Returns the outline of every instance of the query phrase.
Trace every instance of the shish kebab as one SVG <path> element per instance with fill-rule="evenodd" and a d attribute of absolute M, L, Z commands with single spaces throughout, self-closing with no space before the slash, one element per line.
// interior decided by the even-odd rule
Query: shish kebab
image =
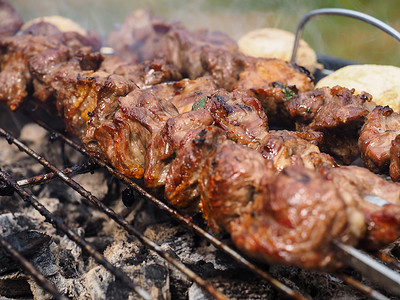
<path fill-rule="evenodd" d="M 356 243 L 358 239 L 351 240 L 353 236 L 361 236 L 366 230 L 361 222 L 366 216 L 356 208 L 359 203 L 336 194 L 335 182 L 327 180 L 330 176 L 336 179 L 334 170 L 347 170 L 342 167 L 330 169 L 338 164 L 329 156 L 320 152 L 315 144 L 322 138 L 319 132 L 292 133 L 288 132 L 269 132 L 265 113 L 255 95 L 270 106 L 277 102 L 275 110 L 283 111 L 282 106 L 287 106 L 288 94 L 299 92 L 299 98 L 312 88 L 312 80 L 304 70 L 277 60 L 259 60 L 242 57 L 224 49 L 201 48 L 197 53 L 202 64 L 197 71 L 196 80 L 178 79 L 190 72 L 177 64 L 160 61 L 138 65 L 127 64 L 115 58 L 106 59 L 84 47 L 66 47 L 65 41 L 61 42 L 56 34 L 48 34 L 48 25 L 42 23 L 42 28 L 31 28 L 28 35 L 2 39 L 3 58 L 0 76 L 6 76 L 8 70 L 21 70 L 29 72 L 13 72 L 25 79 L 26 85 L 33 83 L 35 99 L 44 102 L 55 96 L 59 112 L 64 115 L 68 130 L 83 141 L 91 152 L 108 160 L 117 168 L 131 176 L 140 177 L 144 174 L 146 185 L 157 190 L 165 185 L 166 199 L 176 206 L 193 211 L 201 195 L 201 206 L 211 226 L 225 228 L 230 232 L 236 244 L 245 251 L 269 261 L 292 263 L 307 268 L 327 270 L 341 266 L 341 262 L 335 260 L 329 246 L 320 253 L 320 249 L 299 247 L 298 253 L 290 252 L 299 244 L 287 245 L 284 251 L 278 247 L 269 252 L 267 248 L 254 248 L 254 238 L 260 242 L 273 233 L 258 239 L 259 231 L 251 232 L 257 222 L 257 214 L 263 217 L 266 195 L 270 198 L 274 185 L 287 187 L 286 181 L 302 186 L 309 182 L 325 184 L 329 187 L 320 193 L 335 194 L 338 215 L 324 217 L 342 219 L 341 224 L 329 238 L 323 235 L 325 240 Z M 257 162 L 262 175 L 250 182 L 237 181 L 245 185 L 233 193 L 233 199 L 239 196 L 238 215 L 228 214 L 226 219 L 216 197 L 208 197 L 208 192 L 224 188 L 223 184 L 209 186 L 210 178 L 215 181 L 215 173 L 211 173 L 212 168 L 225 167 L 242 156 L 245 160 L 250 154 L 252 163 Z M 225 55 L 221 66 L 227 66 L 227 61 L 242 71 L 230 78 L 232 84 L 241 87 L 235 91 L 215 90 L 222 86 L 231 89 L 221 72 L 226 70 L 212 60 L 221 57 L 221 50 Z M 318 91 L 318 97 L 325 93 L 331 94 L 347 101 L 354 98 L 363 105 L 369 101 L 368 95 L 353 97 L 348 90 L 337 88 L 335 93 L 328 91 Z M 399 223 L 393 210 L 373 208 L 371 215 L 377 223 L 386 224 L 387 220 L 378 219 L 384 213 L 386 218 Z M 15 110 L 21 104 L 26 96 L 26 86 L 22 86 L 22 97 L 10 98 L 3 88 L 2 100 Z M 274 156 L 274 144 L 288 152 L 298 151 L 302 155 L 281 156 L 283 163 Z M 387 242 L 387 233 L 375 239 L 374 230 L 369 230 L 370 238 L 379 245 Z M 275 229 L 269 224 L 262 224 L 260 230 L 281 230 L 288 223 L 279 224 Z M 196 174 L 190 164 L 196 164 L 199 160 L 211 169 L 199 168 Z M 151 160 L 158 156 L 162 158 L 154 161 L 164 163 L 159 175 L 153 176 L 159 166 Z M 307 212 L 307 205 L 314 204 L 305 202 L 304 214 L 311 213 L 307 223 L 312 222 L 314 209 Z M 219 166 L 217 160 L 206 158 L 219 155 L 221 160 L 232 159 Z M 254 79 L 262 79 L 268 89 L 254 85 Z M 299 137 L 300 143 L 288 147 L 285 143 Z M 314 149 L 304 155 L 298 144 Z M 273 75 L 273 82 L 261 76 L 267 71 Z M 398 228 L 391 226 L 390 233 L 398 236 Z M 302 166 L 307 164 L 320 173 L 310 171 Z M 21 47 L 25 42 L 29 40 L 32 48 Z M 77 42 L 72 38 L 66 41 L 77 46 Z M 245 172 L 249 172 L 249 168 L 244 168 L 235 175 Z M 349 225 L 348 215 L 356 216 Z M 365 173 L 374 180 L 379 180 L 371 173 Z M 284 202 L 291 198 L 289 190 Z M 396 210 L 399 202 L 390 205 Z M 175 83 L 157 84 L 171 80 Z M 351 202 L 346 208 L 343 200 Z M 249 200 L 247 196 L 249 192 L 254 199 Z M 129 142 L 135 143 L 129 150 Z M 240 191 L 246 195 L 240 199 Z M 279 72 L 271 72 L 275 67 Z M 308 187 L 304 193 L 312 191 Z M 295 204 L 291 209 L 299 209 Z M 246 222 L 250 222 L 249 226 L 243 226 Z M 180 170 L 175 173 L 168 170 Z M 183 193 L 176 194 L 177 189 Z M 352 115 L 351 120 L 357 119 Z"/>

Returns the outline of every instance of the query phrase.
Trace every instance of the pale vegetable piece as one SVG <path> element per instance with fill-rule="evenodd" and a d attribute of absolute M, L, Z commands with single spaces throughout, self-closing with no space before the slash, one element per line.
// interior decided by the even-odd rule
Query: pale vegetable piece
<path fill-rule="evenodd" d="M 238 40 L 239 49 L 243 54 L 256 57 L 276 58 L 288 61 L 290 60 L 294 43 L 294 34 L 284 30 L 276 28 L 264 28 L 248 32 Z M 314 69 L 322 67 L 317 62 L 317 57 L 315 52 L 304 40 L 300 40 L 299 46 L 296 57 L 296 64 L 297 64 L 306 68 L 312 73 L 316 70 Z"/>
<path fill-rule="evenodd" d="M 23 31 L 33 25 L 40 22 L 45 22 L 50 23 L 57 27 L 60 31 L 65 32 L 72 31 L 77 32 L 83 36 L 87 36 L 87 31 L 78 24 L 72 20 L 68 18 L 61 16 L 43 16 L 45 17 L 41 17 L 33 19 L 27 22 L 22 26 L 21 31 Z"/>
<path fill-rule="evenodd" d="M 394 66 L 384 65 L 376 65 L 368 64 L 366 65 L 350 65 L 342 68 L 323 78 L 316 84 L 316 88 L 324 87 L 325 86 L 331 87 L 338 85 L 348 88 L 354 88 L 357 95 L 363 91 L 367 92 L 373 96 L 373 100 L 377 105 L 390 106 L 394 111 L 399 112 L 400 110 L 400 68 Z"/>

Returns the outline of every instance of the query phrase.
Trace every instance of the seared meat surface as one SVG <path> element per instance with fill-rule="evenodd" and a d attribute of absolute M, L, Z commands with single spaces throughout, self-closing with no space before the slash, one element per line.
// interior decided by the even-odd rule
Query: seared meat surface
<path fill-rule="evenodd" d="M 268 135 L 264 140 L 259 150 L 264 158 L 270 162 L 274 168 L 276 172 L 279 172 L 288 166 L 295 165 L 300 165 L 310 169 L 317 169 L 323 167 L 334 167 L 338 166 L 337 162 L 329 155 L 321 152 L 319 148 L 315 143 L 323 141 L 323 137 L 321 133 L 314 132 L 310 143 L 306 138 L 308 137 L 298 132 L 295 132 L 283 130 L 277 131 L 270 131 Z M 307 135 L 311 136 L 311 132 Z"/>
<path fill-rule="evenodd" d="M 222 145 L 231 143 L 219 128 L 212 126 L 192 130 L 187 133 L 181 143 L 179 148 L 176 153 L 176 157 L 173 161 L 166 177 L 165 192 L 166 199 L 173 205 L 179 208 L 183 208 L 187 211 L 198 211 L 200 208 L 199 203 L 201 194 L 199 183 L 201 174 L 206 168 L 207 160 L 215 153 L 216 149 Z"/>
<path fill-rule="evenodd" d="M 203 76 L 193 80 L 187 79 L 183 79 L 179 81 L 175 81 L 165 82 L 164 84 L 156 85 L 152 87 L 153 92 L 158 96 L 167 99 L 172 102 L 181 114 L 192 110 L 193 109 L 200 108 L 204 106 L 208 96 L 215 92 L 217 87 L 214 81 L 211 77 L 207 76 Z"/>
<path fill-rule="evenodd" d="M 268 128 L 267 117 L 259 102 L 256 98 L 248 96 L 236 90 L 230 93 L 225 90 L 221 89 L 213 93 L 206 105 L 209 109 L 214 119 L 216 124 L 224 130 L 229 138 L 240 144 L 246 145 L 252 148 L 258 148 L 262 140 L 268 135 Z"/>
<path fill-rule="evenodd" d="M 264 183 L 266 191 L 260 197 L 256 197 L 252 207 L 230 224 L 231 238 L 238 247 L 253 257 L 264 259 L 271 263 L 278 263 L 283 262 L 307 268 L 326 270 L 337 268 L 341 263 L 336 256 L 335 249 L 331 243 L 334 239 L 353 244 L 357 241 L 353 236 L 349 222 L 349 216 L 346 211 L 346 205 L 334 185 L 315 172 L 300 166 L 291 166 L 284 169 L 278 174 L 272 178 L 267 176 Z"/>
<path fill-rule="evenodd" d="M 144 176 L 146 186 L 153 188 L 165 185 L 165 180 L 170 168 L 171 163 L 177 158 L 177 152 L 182 146 L 182 140 L 187 140 L 186 135 L 189 135 L 192 130 L 201 129 L 212 124 L 214 120 L 206 109 L 197 109 L 199 110 L 190 111 L 171 118 L 166 122 L 162 129 L 157 132 L 152 139 L 146 152 L 146 172 Z"/>
<path fill-rule="evenodd" d="M 130 177 L 142 178 L 144 173 L 146 151 L 151 138 L 160 131 L 166 122 L 172 117 L 178 115 L 176 108 L 169 102 L 161 98 L 156 97 L 151 91 L 135 89 L 124 97 L 119 97 L 118 104 L 118 108 L 112 120 L 103 123 L 94 130 L 94 136 L 100 149 L 110 163 L 124 174 Z"/>
<path fill-rule="evenodd" d="M 7 37 L 0 39 L 0 71 L 0 101 L 5 102 L 9 106 L 11 110 L 15 110 L 21 106 L 24 100 L 28 95 L 28 89 L 32 84 L 32 75 L 29 70 L 29 59 L 47 49 L 58 49 L 61 45 L 60 41 L 56 38 L 52 38 L 41 36 L 35 36 L 24 35 L 20 36 Z"/>
<path fill-rule="evenodd" d="M 353 166 L 345 166 L 337 168 L 329 169 L 327 177 L 338 187 L 339 193 L 348 201 L 354 201 L 364 214 L 365 224 L 368 229 L 360 241 L 361 246 L 370 250 L 376 250 L 396 240 L 400 235 L 400 184 L 389 182 L 383 179 L 377 175 L 364 168 Z M 365 200 L 365 196 L 376 196 L 382 198 L 387 202 L 381 205 L 372 203 Z"/>
<path fill-rule="evenodd" d="M 399 158 L 396 148 L 396 142 L 394 141 L 397 135 L 400 134 L 400 115 L 392 110 L 390 107 L 377 106 L 368 116 L 366 122 L 362 128 L 358 143 L 361 152 L 361 156 L 364 166 L 376 173 L 389 171 L 389 165 L 392 165 L 390 174 L 393 180 L 398 179 L 397 170 L 395 166 L 398 162 Z"/>
<path fill-rule="evenodd" d="M 357 145 L 358 133 L 365 120 L 369 112 L 373 109 L 375 105 L 371 100 L 372 96 L 366 93 L 355 95 L 353 90 L 337 86 L 332 88 L 322 88 L 300 94 L 292 98 L 285 103 L 288 113 L 295 120 L 297 130 L 302 131 L 307 131 L 312 130 L 324 132 L 324 141 L 321 147 L 322 150 L 336 157 L 346 164 L 350 164 L 360 153 Z"/>
<path fill-rule="evenodd" d="M 389 170 L 390 176 L 393 181 L 398 182 L 400 181 L 400 135 L 397 135 L 395 139 L 392 141 L 392 145 L 390 149 L 390 163 Z"/>
<path fill-rule="evenodd" d="M 264 192 L 264 187 L 261 183 L 263 177 L 268 175 L 267 161 L 256 151 L 248 149 L 246 146 L 230 143 L 222 143 L 217 146 L 217 151 L 208 157 L 204 168 L 201 173 L 200 179 L 201 197 L 201 207 L 205 218 L 208 222 L 209 226 L 215 230 L 226 229 L 229 233 L 233 221 L 246 213 L 250 214 L 253 210 L 252 205 L 256 197 L 262 197 Z"/>
<path fill-rule="evenodd" d="M 22 19 L 10 4 L 5 0 L 0 0 L 0 37 L 11 36 L 15 34 L 19 30 L 23 23 Z"/>

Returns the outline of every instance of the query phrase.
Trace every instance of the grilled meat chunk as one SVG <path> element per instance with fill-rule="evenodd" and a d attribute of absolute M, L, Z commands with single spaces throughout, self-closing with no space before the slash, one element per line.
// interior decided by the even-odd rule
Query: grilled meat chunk
<path fill-rule="evenodd" d="M 149 90 L 143 90 L 135 89 L 124 97 L 119 97 L 118 106 L 112 120 L 102 122 L 94 130 L 94 138 L 105 157 L 111 164 L 127 176 L 139 178 L 143 177 L 145 164 L 145 156 L 149 141 L 153 135 L 160 131 L 169 118 L 176 116 L 178 113 L 175 107 L 170 102 L 156 96 Z"/>
<path fill-rule="evenodd" d="M 223 143 L 218 145 L 214 154 L 209 156 L 203 169 L 200 176 L 201 200 L 201 206 L 203 214 L 210 227 L 217 231 L 221 229 L 231 231 L 232 222 L 244 214 L 250 214 L 253 208 L 252 205 L 255 199 L 262 196 L 265 191 L 262 184 L 262 178 L 269 175 L 272 176 L 274 172 L 268 172 L 267 163 L 257 151 L 249 149 L 245 146 L 231 143 Z"/>
<path fill-rule="evenodd" d="M 263 157 L 267 160 L 271 162 L 276 172 L 279 172 L 289 165 L 300 165 L 310 169 L 317 169 L 323 167 L 334 167 L 338 166 L 337 162 L 329 155 L 321 152 L 316 142 L 321 143 L 323 137 L 321 133 L 315 132 L 309 132 L 307 136 L 298 132 L 294 132 L 285 130 L 281 130 L 277 131 L 270 131 L 267 137 L 263 141 L 259 149 Z M 311 138 L 311 142 L 306 139 L 304 138 Z"/>
<path fill-rule="evenodd" d="M 0 101 L 5 102 L 13 111 L 22 105 L 23 101 L 28 95 L 28 91 L 32 89 L 32 84 L 40 101 L 46 100 L 52 93 L 46 91 L 46 87 L 51 74 L 47 74 L 50 68 L 75 56 L 79 56 L 81 65 L 77 68 L 80 70 L 95 70 L 104 58 L 95 55 L 98 59 L 96 60 L 92 57 L 88 59 L 92 48 L 87 46 L 86 41 L 73 32 L 65 33 L 59 31 L 49 35 L 40 34 L 43 32 L 37 32 L 39 35 L 31 34 L 24 34 L 16 36 L 6 37 L 0 39 Z M 44 69 L 36 68 L 32 70 L 30 64 L 31 60 L 34 60 L 33 65 L 40 66 L 44 66 Z M 45 82 L 41 82 L 45 75 L 47 78 Z M 35 76 L 39 75 L 39 80 Z M 40 58 L 36 58 L 39 54 Z M 36 75 L 32 74 L 35 71 Z"/>
<path fill-rule="evenodd" d="M 252 148 L 257 148 L 268 133 L 268 128 L 267 117 L 261 105 L 257 99 L 253 97 L 250 97 L 236 90 L 230 93 L 225 90 L 221 89 L 214 92 L 206 104 L 209 109 L 215 121 L 216 125 L 222 128 L 230 139 L 240 144 L 246 145 Z"/>
<path fill-rule="evenodd" d="M 203 76 L 192 80 L 186 78 L 179 81 L 170 82 L 166 82 L 163 84 L 152 86 L 153 93 L 158 96 L 167 99 L 172 103 L 173 103 L 178 110 L 180 114 L 196 109 L 204 107 L 208 96 L 212 94 L 217 89 L 216 85 L 214 81 L 211 77 L 207 76 Z"/>
<path fill-rule="evenodd" d="M 392 145 L 390 149 L 390 163 L 389 170 L 390 176 L 393 181 L 398 182 L 400 181 L 400 135 L 397 135 L 395 139 L 392 141 Z"/>
<path fill-rule="evenodd" d="M 193 70 L 197 70 L 201 61 L 199 53 L 203 47 L 218 48 L 226 49 L 230 51 L 237 51 L 237 46 L 235 42 L 224 34 L 220 33 L 210 32 L 206 30 L 190 31 L 186 29 L 179 23 L 168 23 L 153 15 L 150 11 L 144 10 L 137 10 L 127 17 L 121 28 L 110 33 L 107 40 L 107 44 L 114 48 L 116 54 L 131 62 L 139 62 L 153 59 L 157 57 L 166 58 L 170 62 L 177 66 L 181 73 L 192 79 L 200 76 L 190 76 L 190 72 L 199 73 Z"/>
<path fill-rule="evenodd" d="M 85 34 L 74 31 L 62 31 L 55 25 L 49 22 L 44 21 L 40 21 L 34 23 L 22 31 L 22 34 L 30 35 L 45 36 L 53 36 L 57 37 L 60 41 L 68 47 L 73 48 L 79 48 L 83 46 L 88 46 L 94 51 L 99 51 L 101 46 L 101 37 L 96 33 L 92 31 L 88 30 Z"/>
<path fill-rule="evenodd" d="M 375 174 L 364 168 L 353 166 L 342 166 L 344 167 L 334 168 L 327 170 L 327 177 L 336 185 L 338 190 L 342 197 L 348 201 L 356 201 L 358 206 L 364 215 L 366 230 L 364 235 L 360 236 L 360 246 L 369 250 L 376 250 L 396 240 L 400 237 L 400 184 L 387 181 Z M 367 196 L 376 196 L 384 199 L 386 202 L 381 205 L 372 203 L 364 199 Z"/>
<path fill-rule="evenodd" d="M 9 106 L 11 110 L 15 110 L 21 106 L 24 100 L 28 95 L 28 90 L 32 84 L 32 76 L 29 70 L 29 59 L 47 49 L 58 49 L 61 45 L 60 41 L 56 38 L 52 38 L 40 36 L 21 35 L 19 36 L 8 37 L 0 39 L 0 101 L 5 102 Z"/>
<path fill-rule="evenodd" d="M 21 26 L 22 26 L 23 22 L 21 18 L 12 6 L 5 0 L 0 0 L 0 38 L 2 37 L 11 36 L 17 33 Z"/>
<path fill-rule="evenodd" d="M 250 94 L 256 97 L 262 104 L 271 124 L 278 125 L 290 125 L 290 121 L 285 106 L 285 102 L 292 98 L 300 92 L 304 92 L 312 90 L 314 86 L 314 79 L 307 70 L 287 62 L 277 59 L 266 59 L 246 57 L 246 65 L 241 73 L 236 87 L 241 90 L 248 90 Z"/>
<path fill-rule="evenodd" d="M 367 116 L 367 119 L 362 128 L 358 143 L 361 153 L 362 161 L 365 167 L 376 173 L 389 171 L 389 165 L 392 165 L 390 174 L 394 180 L 396 178 L 396 170 L 395 166 L 399 158 L 396 152 L 396 142 L 394 141 L 397 135 L 400 134 L 400 115 L 387 106 L 386 107 L 378 106 Z M 390 149 L 394 146 L 393 150 Z M 394 143 L 392 147 L 392 142 Z"/>
<path fill-rule="evenodd" d="M 353 90 L 338 86 L 331 88 L 322 88 L 300 94 L 285 103 L 288 113 L 295 120 L 297 130 L 302 131 L 312 130 L 324 132 L 324 141 L 320 149 L 336 157 L 346 164 L 350 164 L 360 153 L 357 145 L 358 133 L 368 114 L 376 105 L 371 101 L 372 96 L 367 93 L 363 93 L 359 95 L 355 95 Z"/>
<path fill-rule="evenodd" d="M 194 135 L 191 131 L 200 128 L 200 130 L 213 123 L 213 119 L 210 114 L 206 109 L 199 109 L 194 111 L 190 111 L 171 118 L 166 122 L 162 129 L 155 134 L 151 140 L 148 148 L 146 152 L 146 164 L 145 169 L 146 171 L 144 177 L 146 186 L 152 188 L 160 187 L 165 185 L 165 181 L 171 165 L 174 160 L 181 159 L 177 157 L 177 152 L 182 146 L 182 140 L 190 140 L 186 135 Z"/>
<path fill-rule="evenodd" d="M 165 198 L 173 205 L 189 212 L 199 211 L 200 191 L 199 180 L 207 161 L 209 157 L 212 157 L 218 147 L 222 145 L 233 142 L 227 139 L 222 130 L 214 126 L 210 126 L 196 129 L 189 131 L 181 142 L 180 147 L 176 153 L 176 157 L 171 164 L 170 168 L 166 177 L 165 188 Z"/>
<path fill-rule="evenodd" d="M 125 63 L 120 62 L 118 66 L 111 72 L 113 73 L 122 76 L 136 84 L 140 88 L 147 88 L 155 85 L 161 83 L 171 81 L 176 81 L 182 79 L 182 76 L 174 66 L 165 62 L 164 60 L 160 59 L 157 59 L 149 61 L 145 61 L 139 64 Z"/>
<path fill-rule="evenodd" d="M 267 191 L 263 193 L 263 197 L 257 197 L 248 213 L 243 214 L 230 225 L 232 239 L 237 246 L 251 256 L 265 260 L 272 263 L 287 263 L 310 269 L 328 270 L 340 266 L 342 262 L 336 259 L 335 249 L 331 243 L 335 239 L 349 243 L 356 243 L 358 239 L 352 239 L 353 234 L 349 224 L 350 219 L 346 211 L 346 205 L 334 185 L 316 172 L 307 169 L 301 166 L 291 166 L 284 169 L 272 179 L 267 177 L 266 187 Z"/>

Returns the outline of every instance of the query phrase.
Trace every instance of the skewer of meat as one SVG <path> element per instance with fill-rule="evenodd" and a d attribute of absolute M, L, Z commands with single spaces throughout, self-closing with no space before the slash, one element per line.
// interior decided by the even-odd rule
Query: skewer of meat
<path fill-rule="evenodd" d="M 196 103 L 207 97 L 204 106 L 180 115 L 175 105 L 166 99 L 158 97 L 156 93 L 165 88 L 170 89 L 171 85 L 165 84 L 161 87 L 140 89 L 124 76 L 108 72 L 102 57 L 91 53 L 73 55 L 47 56 L 54 59 L 43 64 L 50 68 L 50 72 L 40 72 L 40 60 L 37 54 L 28 55 L 30 69 L 41 90 L 48 85 L 48 91 L 57 98 L 59 110 L 63 113 L 70 131 L 87 142 L 92 152 L 105 158 L 117 168 L 131 176 L 142 177 L 145 164 L 155 157 L 147 151 L 147 144 L 158 137 L 164 145 L 166 160 L 161 174 L 167 173 L 164 181 L 163 176 L 155 175 L 154 179 L 161 179 L 161 186 L 165 185 L 166 198 L 177 206 L 194 209 L 201 198 L 201 208 L 212 226 L 224 228 L 230 232 L 237 245 L 254 256 L 261 257 L 269 261 L 290 263 L 309 268 L 328 269 L 340 265 L 331 252 L 330 242 L 334 239 L 354 245 L 365 236 L 365 214 L 360 211 L 355 203 L 339 193 L 332 180 L 302 166 L 302 155 L 280 168 L 273 164 L 275 156 L 266 150 L 274 148 L 262 143 L 271 139 L 275 135 L 267 132 L 266 119 L 255 99 L 239 92 L 218 91 L 196 100 L 195 94 L 186 95 Z M 282 132 L 274 137 L 282 138 L 283 144 L 290 153 L 302 154 L 301 147 L 289 146 L 292 135 Z M 166 78 L 173 73 L 151 64 L 151 74 L 159 72 L 155 78 Z M 258 243 L 264 246 L 263 238 L 277 237 L 272 242 L 272 248 L 252 247 Z M 306 226 L 300 241 L 290 239 L 296 231 L 301 229 Z M 311 247 L 300 247 L 298 252 L 283 252 L 282 247 L 288 251 L 303 242 Z M 316 225 L 319 229 L 315 241 L 311 232 Z M 237 173 L 234 162 L 245 162 Z M 305 163 L 310 168 L 321 168 L 319 164 Z M 305 192 L 306 200 L 300 201 L 299 191 Z M 224 193 L 226 187 L 231 187 L 235 193 Z M 230 181 L 238 177 L 246 179 L 236 181 L 236 186 Z M 187 98 L 182 98 L 184 108 L 189 104 Z M 318 193 L 313 193 L 312 186 L 319 187 Z M 335 161 L 327 159 L 328 165 L 333 166 Z M 178 85 L 190 89 L 190 85 L 183 83 Z M 204 122 L 199 118 L 198 114 L 205 114 Z M 223 170 L 230 164 L 232 168 L 228 172 Z M 8 54 L 12 55 L 11 48 L 5 47 Z M 253 124 L 264 124 L 263 130 Z M 264 82 L 272 86 L 271 78 Z M 277 216 L 273 213 L 275 208 L 279 209 Z M 263 159 L 262 150 L 269 159 Z M 374 235 L 375 240 L 379 240 L 380 235 Z M 284 189 L 285 194 L 275 192 Z M 238 199 L 233 203 L 226 199 Z M 222 195 L 230 197 L 219 200 Z M 318 155 L 319 151 L 308 152 Z M 219 165 L 218 160 L 227 162 Z M 330 238 L 322 239 L 325 234 Z M 288 209 L 281 210 L 282 205 Z"/>

